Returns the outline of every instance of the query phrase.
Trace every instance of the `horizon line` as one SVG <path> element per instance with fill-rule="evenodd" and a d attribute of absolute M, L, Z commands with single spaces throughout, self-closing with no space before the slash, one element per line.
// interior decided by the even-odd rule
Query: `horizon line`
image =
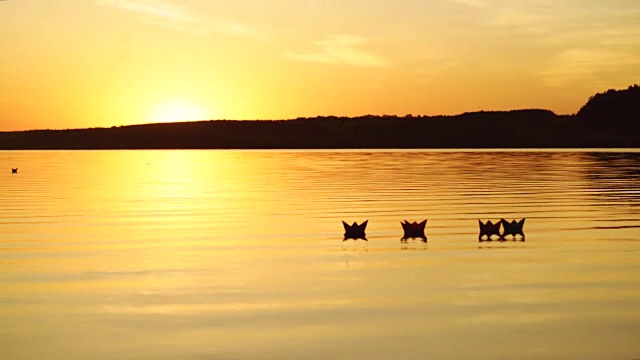
<path fill-rule="evenodd" d="M 338 115 L 328 115 L 300 116 L 295 118 L 275 119 L 230 119 L 226 118 L 212 119 L 186 120 L 181 120 L 161 122 L 147 122 L 141 123 L 100 126 L 95 126 L 72 128 L 41 128 L 14 130 L 0 130 L 0 133 L 14 133 L 25 132 L 48 131 L 71 131 L 76 130 L 107 129 L 133 127 L 137 126 L 183 124 L 188 123 L 225 121 L 230 122 L 254 122 L 258 121 L 271 122 L 280 122 L 306 120 L 324 118 L 331 118 L 354 119 L 370 117 L 389 118 L 442 118 L 462 116 L 470 114 L 489 113 L 503 113 L 531 111 L 549 112 L 558 117 L 576 116 L 578 112 L 570 114 L 556 114 L 553 110 L 540 108 L 519 108 L 521 109 L 501 110 L 486 110 L 468 111 L 460 113 L 448 115 L 442 114 L 435 115 L 417 114 L 408 113 L 404 115 L 390 114 L 367 114 L 354 116 Z"/>

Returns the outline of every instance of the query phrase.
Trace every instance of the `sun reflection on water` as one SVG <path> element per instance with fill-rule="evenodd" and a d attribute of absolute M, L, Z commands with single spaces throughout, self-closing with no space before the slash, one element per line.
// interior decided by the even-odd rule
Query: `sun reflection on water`
<path fill-rule="evenodd" d="M 323 359 L 329 357 L 384 359 L 425 353 L 438 358 L 518 359 L 535 358 L 630 358 L 635 354 L 638 322 L 640 209 L 633 201 L 640 190 L 637 179 L 637 155 L 615 157 L 574 152 L 511 153 L 507 152 L 243 151 L 118 151 L 110 152 L 0 152 L 0 162 L 21 164 L 19 177 L 0 173 L 0 286 L 0 344 L 0 357 L 23 359 L 144 358 L 291 358 Z M 526 217 L 527 241 L 478 245 L 478 218 Z M 420 221 L 427 218 L 428 243 L 401 243 L 401 220 Z M 368 221 L 368 242 L 342 242 L 342 221 Z"/>

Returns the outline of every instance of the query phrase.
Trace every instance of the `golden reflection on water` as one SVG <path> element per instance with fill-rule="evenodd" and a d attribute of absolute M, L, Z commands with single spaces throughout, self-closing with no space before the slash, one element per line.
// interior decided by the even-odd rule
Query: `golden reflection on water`
<path fill-rule="evenodd" d="M 601 359 L 638 357 L 640 278 L 640 173 L 639 153 L 540 152 L 268 151 L 92 151 L 83 152 L 0 152 L 0 163 L 21 167 L 19 175 L 0 173 L 0 318 L 0 359 L 321 359 L 332 358 L 541 359 L 580 358 Z M 527 242 L 477 243 L 478 219 L 526 218 Z M 428 243 L 400 243 L 402 220 L 419 221 L 427 218 Z M 342 241 L 342 221 L 368 221 L 368 242 Z"/>

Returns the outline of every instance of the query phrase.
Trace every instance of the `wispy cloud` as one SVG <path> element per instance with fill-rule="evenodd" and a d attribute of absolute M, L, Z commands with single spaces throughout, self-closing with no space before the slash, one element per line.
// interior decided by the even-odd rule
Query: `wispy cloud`
<path fill-rule="evenodd" d="M 488 26 L 503 27 L 528 27 L 542 22 L 546 22 L 552 19 L 552 14 L 548 14 L 539 10 L 531 9 L 520 9 L 512 7 L 498 8 L 493 12 L 493 16 L 487 21 Z"/>
<path fill-rule="evenodd" d="M 255 39 L 253 40 L 265 41 L 269 39 L 263 32 L 259 31 L 252 27 L 236 22 L 225 20 L 215 20 L 210 22 L 210 25 L 215 29 L 223 32 L 229 35 L 241 37 Z"/>
<path fill-rule="evenodd" d="M 313 50 L 304 52 L 288 51 L 283 53 L 283 56 L 293 60 L 334 64 L 341 64 L 362 67 L 385 67 L 390 65 L 390 62 L 384 57 L 364 48 L 369 39 L 355 35 L 339 34 L 325 39 L 312 41 L 311 44 L 314 48 Z"/>
<path fill-rule="evenodd" d="M 231 36 L 235 36 L 249 38 L 257 40 L 266 40 L 266 37 L 258 31 L 238 22 L 220 19 L 210 19 L 196 15 L 194 12 L 183 6 L 164 0 L 96 0 L 98 5 L 103 6 L 110 7 L 129 12 L 135 15 L 142 21 L 149 24 L 170 29 L 186 31 L 199 35 L 205 35 L 215 32 L 221 32 Z"/>
<path fill-rule="evenodd" d="M 563 86 L 572 85 L 578 83 L 591 83 L 604 84 L 621 80 L 628 81 L 627 74 L 632 73 L 634 69 L 640 68 L 640 58 L 631 54 L 620 52 L 602 50 L 580 49 L 571 49 L 563 52 L 556 57 L 550 66 L 541 73 L 541 75 L 547 85 L 554 86 Z"/>
<path fill-rule="evenodd" d="M 156 0 L 97 0 L 98 5 L 113 7 L 132 12 L 139 15 L 164 20 L 173 23 L 180 23 L 184 24 L 189 23 L 195 23 L 199 20 L 185 8 L 166 1 Z"/>
<path fill-rule="evenodd" d="M 483 8 L 488 6 L 486 0 L 451 0 L 452 2 L 457 4 L 461 4 L 477 8 Z"/>

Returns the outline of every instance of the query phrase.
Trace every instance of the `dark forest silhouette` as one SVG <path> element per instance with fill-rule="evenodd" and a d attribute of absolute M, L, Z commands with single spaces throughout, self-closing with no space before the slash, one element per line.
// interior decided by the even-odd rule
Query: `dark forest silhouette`
<path fill-rule="evenodd" d="M 0 132 L 0 149 L 251 149 L 376 148 L 523 148 L 608 147 L 640 147 L 640 86 L 634 85 L 625 90 L 611 90 L 594 96 L 574 115 L 557 115 L 548 110 L 482 111 L 452 116 L 386 116 L 368 115 L 354 118 L 330 116 L 289 120 L 230 121 L 226 120 L 137 125 L 120 127 L 62 130 L 37 130 L 14 132 Z"/>

